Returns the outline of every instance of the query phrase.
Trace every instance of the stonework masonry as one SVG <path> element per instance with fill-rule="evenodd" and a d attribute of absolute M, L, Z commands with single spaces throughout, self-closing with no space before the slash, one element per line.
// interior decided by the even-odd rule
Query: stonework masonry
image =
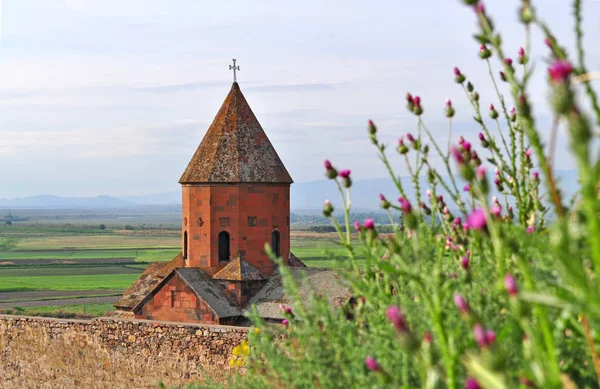
<path fill-rule="evenodd" d="M 49 342 L 61 336 L 84 336 L 96 346 L 109 351 L 118 353 L 125 357 L 142 356 L 155 357 L 163 354 L 187 360 L 204 367 L 227 366 L 233 348 L 247 337 L 248 328 L 214 325 L 206 325 L 113 318 L 100 318 L 89 320 L 63 319 L 6 315 L 0 315 L 0 336 L 10 342 L 20 342 L 20 337 L 33 330 L 44 333 Z"/>

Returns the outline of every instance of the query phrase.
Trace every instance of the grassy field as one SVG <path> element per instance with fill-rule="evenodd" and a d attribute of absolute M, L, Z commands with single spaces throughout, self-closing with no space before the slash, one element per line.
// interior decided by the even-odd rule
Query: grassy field
<path fill-rule="evenodd" d="M 9 301 L 5 304 L 18 306 L 19 302 L 48 301 L 50 306 L 26 308 L 27 312 L 48 313 L 58 309 L 68 312 L 78 312 L 84 308 L 81 304 L 70 305 L 74 299 L 100 296 L 108 292 L 113 296 L 125 290 L 135 281 L 150 262 L 169 261 L 180 252 L 180 230 L 171 222 L 162 226 L 161 222 L 176 218 L 163 216 L 154 224 L 151 217 L 143 216 L 143 220 L 153 227 L 148 229 L 139 224 L 133 229 L 125 229 L 118 215 L 81 215 L 79 219 L 76 213 L 61 211 L 55 215 L 46 211 L 39 213 L 23 211 L 19 216 L 26 215 L 27 221 L 0 226 L 0 300 Z M 313 233 L 292 231 L 291 251 L 310 267 L 335 267 L 336 262 L 345 258 L 345 249 L 334 243 L 338 235 L 329 233 Z M 112 304 L 86 304 L 86 314 L 100 314 L 112 310 Z M 87 225 L 83 222 L 94 217 L 98 220 L 111 219 L 114 226 L 100 228 L 95 225 Z M 55 306 L 63 298 L 68 306 Z"/>

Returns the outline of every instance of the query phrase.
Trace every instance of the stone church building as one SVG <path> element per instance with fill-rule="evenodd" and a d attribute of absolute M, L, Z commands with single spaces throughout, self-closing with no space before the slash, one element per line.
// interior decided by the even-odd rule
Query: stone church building
<path fill-rule="evenodd" d="M 151 264 L 115 304 L 118 316 L 167 321 L 195 322 L 213 324 L 243 325 L 253 304 L 264 319 L 277 320 L 282 319 L 279 304 L 288 302 L 276 264 L 270 259 L 265 250 L 266 242 L 278 257 L 286 258 L 293 274 L 301 283 L 301 294 L 308 297 L 313 289 L 327 297 L 333 306 L 341 306 L 350 300 L 350 291 L 332 270 L 308 268 L 290 252 L 290 186 L 293 181 L 234 79 L 230 91 L 179 181 L 182 187 L 182 216 L 181 253 L 171 261 Z"/>

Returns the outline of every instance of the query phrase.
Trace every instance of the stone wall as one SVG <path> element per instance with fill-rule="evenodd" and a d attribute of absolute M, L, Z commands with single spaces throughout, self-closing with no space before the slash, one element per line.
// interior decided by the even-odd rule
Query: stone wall
<path fill-rule="evenodd" d="M 72 388 L 84 384 L 86 377 L 94 378 L 86 387 L 95 387 L 92 382 L 106 382 L 114 377 L 135 383 L 134 387 L 155 387 L 157 380 L 162 379 L 167 383 L 179 385 L 200 379 L 205 372 L 215 372 L 224 378 L 228 373 L 228 362 L 233 347 L 246 338 L 248 329 L 243 327 L 216 326 L 113 318 L 100 318 L 92 320 L 82 320 L 0 315 L 0 348 L 0 369 L 3 376 L 16 380 L 26 380 L 35 376 L 35 380 L 47 380 L 58 377 L 62 380 L 62 387 L 72 387 L 64 382 L 73 382 Z M 4 384 L 3 388 L 18 387 Z"/>

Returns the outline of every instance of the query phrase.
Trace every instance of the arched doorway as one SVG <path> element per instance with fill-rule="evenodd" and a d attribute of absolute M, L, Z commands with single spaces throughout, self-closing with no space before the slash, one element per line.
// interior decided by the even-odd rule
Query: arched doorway
<path fill-rule="evenodd" d="M 221 231 L 218 236 L 218 247 L 219 261 L 229 261 L 230 259 L 230 237 L 229 233 L 225 231 Z"/>
<path fill-rule="evenodd" d="M 279 231 L 275 230 L 272 232 L 271 239 L 271 248 L 273 252 L 277 257 L 281 257 L 280 239 L 280 235 Z"/>

